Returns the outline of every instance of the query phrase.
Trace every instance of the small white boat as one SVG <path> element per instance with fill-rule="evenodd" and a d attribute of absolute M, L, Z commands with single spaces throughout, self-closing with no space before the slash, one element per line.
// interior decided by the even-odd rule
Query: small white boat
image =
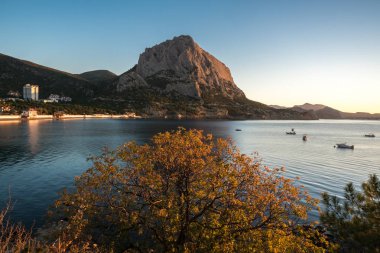
<path fill-rule="evenodd" d="M 367 133 L 369 134 L 365 134 L 364 137 L 374 137 L 376 136 L 372 133 Z"/>
<path fill-rule="evenodd" d="M 286 132 L 287 135 L 296 135 L 296 131 L 295 133 L 294 128 L 292 128 L 290 132 Z"/>
<path fill-rule="evenodd" d="M 342 143 L 340 144 L 335 144 L 337 145 L 333 147 L 339 148 L 346 149 L 354 149 L 354 145 L 347 145 L 346 143 Z"/>

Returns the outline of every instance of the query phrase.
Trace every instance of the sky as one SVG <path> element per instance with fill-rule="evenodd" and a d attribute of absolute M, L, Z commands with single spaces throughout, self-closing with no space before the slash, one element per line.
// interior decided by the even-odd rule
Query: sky
<path fill-rule="evenodd" d="M 274 0 L 270 1 L 238 0 L 159 0 L 124 1 L 70 0 L 61 1 L 41 0 L 0 0 L 0 53 L 23 59 L 72 73 L 78 73 L 99 69 L 106 69 L 118 74 L 125 72 L 137 63 L 139 55 L 147 48 L 178 35 L 184 34 L 192 36 L 199 45 L 227 65 L 230 69 L 235 82 L 245 93 L 248 98 L 267 104 L 290 106 L 301 104 L 306 102 L 324 104 L 343 111 L 352 112 L 362 111 L 371 112 L 380 112 L 380 0 Z"/>

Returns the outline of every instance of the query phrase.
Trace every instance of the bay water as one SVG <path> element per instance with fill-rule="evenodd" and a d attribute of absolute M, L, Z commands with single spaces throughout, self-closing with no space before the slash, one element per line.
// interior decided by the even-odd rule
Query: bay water
<path fill-rule="evenodd" d="M 85 120 L 60 120 L 0 121 L 0 208 L 4 207 L 10 196 L 14 204 L 11 214 L 12 219 L 34 227 L 42 225 L 47 209 L 58 198 L 58 192 L 65 188 L 72 188 L 74 181 L 74 177 L 78 176 L 91 166 L 88 157 L 100 154 L 103 147 L 113 149 L 127 141 L 148 142 L 155 133 L 172 130 L 180 126 L 187 128 L 203 129 L 206 133 L 211 133 L 217 137 L 230 137 L 243 153 L 254 156 L 257 152 L 262 163 L 271 167 L 286 167 L 285 176 L 291 178 L 301 177 L 299 184 L 303 184 L 313 197 L 320 198 L 320 193 L 325 192 L 342 197 L 344 193 L 343 187 L 350 181 L 357 187 L 373 173 L 380 173 L 380 121 L 321 120 L 313 121 L 244 121 L 204 120 L 200 121 L 174 120 L 133 120 L 87 119 Z M 355 146 L 355 150 L 337 149 L 333 145 L 344 142 Z M 318 220 L 318 214 L 316 209 L 309 214 L 310 220 Z M 365 138 L 364 134 L 372 132 L 379 136 L 374 138 Z M 293 127 L 297 135 L 286 135 Z M 301 140 L 303 133 L 308 135 L 308 141 Z"/>

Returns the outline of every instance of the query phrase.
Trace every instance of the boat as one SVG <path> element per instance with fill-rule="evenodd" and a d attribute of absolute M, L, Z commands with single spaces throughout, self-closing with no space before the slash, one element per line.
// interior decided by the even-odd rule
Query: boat
<path fill-rule="evenodd" d="M 294 128 L 292 128 L 290 132 L 286 132 L 287 135 L 296 135 L 296 131 L 295 133 Z"/>
<path fill-rule="evenodd" d="M 240 129 L 235 129 L 235 131 L 243 131 Z"/>
<path fill-rule="evenodd" d="M 302 138 L 303 141 L 307 141 L 307 135 L 305 133 Z"/>
<path fill-rule="evenodd" d="M 374 137 L 376 136 L 372 133 L 367 133 L 369 134 L 365 134 L 364 137 Z"/>
<path fill-rule="evenodd" d="M 346 143 L 342 143 L 340 144 L 335 144 L 337 145 L 333 147 L 339 148 L 346 149 L 354 149 L 354 145 L 347 145 Z"/>

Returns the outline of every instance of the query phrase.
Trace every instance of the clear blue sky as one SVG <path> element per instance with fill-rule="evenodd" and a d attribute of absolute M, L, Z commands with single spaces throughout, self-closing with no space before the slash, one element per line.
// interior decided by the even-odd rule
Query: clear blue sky
<path fill-rule="evenodd" d="M 361 111 L 380 112 L 380 0 L 309 0 L 297 1 L 283 0 L 263 1 L 183 0 L 120 1 L 72 0 L 57 1 L 47 0 L 22 1 L 18 0 L 0 0 L 0 52 L 12 56 L 73 73 L 77 73 L 98 69 L 107 69 L 119 74 L 129 69 L 137 62 L 139 55 L 144 49 L 177 35 L 184 34 L 190 35 L 206 50 L 229 66 L 235 81 L 250 99 L 270 104 L 276 104 L 289 106 L 306 102 L 325 104 L 346 111 Z"/>

